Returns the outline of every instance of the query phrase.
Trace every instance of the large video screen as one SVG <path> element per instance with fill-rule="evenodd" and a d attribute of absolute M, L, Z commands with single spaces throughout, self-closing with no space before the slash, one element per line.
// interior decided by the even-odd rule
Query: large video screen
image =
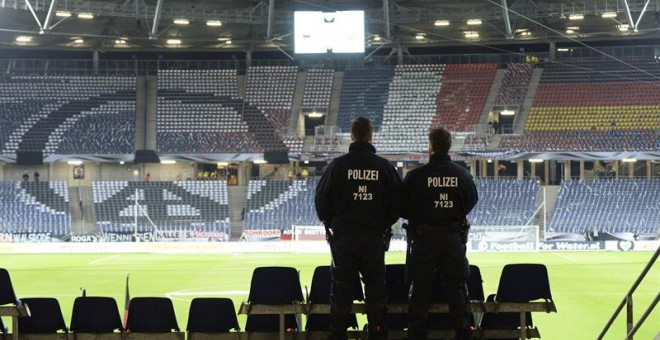
<path fill-rule="evenodd" d="M 332 12 L 310 11 L 296 11 L 294 14 L 294 49 L 296 54 L 360 53 L 364 53 L 365 45 L 364 11 L 342 11 Z"/>

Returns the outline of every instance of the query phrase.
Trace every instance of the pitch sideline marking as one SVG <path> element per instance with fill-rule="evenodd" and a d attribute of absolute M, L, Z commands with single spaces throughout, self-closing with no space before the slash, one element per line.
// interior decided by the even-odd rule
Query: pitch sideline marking
<path fill-rule="evenodd" d="M 568 261 L 573 262 L 578 262 L 577 260 L 569 256 L 563 255 L 559 253 L 553 252 L 552 254 Z"/>
<path fill-rule="evenodd" d="M 120 256 L 122 254 L 116 254 L 108 256 L 89 262 L 88 266 L 89 265 L 95 265 L 101 262 L 103 262 L 110 259 L 115 258 Z"/>
<path fill-rule="evenodd" d="M 191 300 L 183 297 L 196 296 L 218 296 L 222 297 L 228 295 L 248 295 L 250 291 L 234 290 L 228 290 L 226 291 L 200 291 L 196 292 L 192 291 L 177 291 L 169 292 L 165 293 L 165 296 L 173 300 L 186 301 Z"/>

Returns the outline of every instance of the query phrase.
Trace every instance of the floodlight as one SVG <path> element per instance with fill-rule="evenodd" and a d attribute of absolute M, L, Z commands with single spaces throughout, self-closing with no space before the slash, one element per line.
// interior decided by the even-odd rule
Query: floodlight
<path fill-rule="evenodd" d="M 602 18 L 615 18 L 617 17 L 617 13 L 615 12 L 603 12 L 601 15 Z"/>
<path fill-rule="evenodd" d="M 71 12 L 67 11 L 56 11 L 56 16 L 59 17 L 70 17 L 72 15 Z"/>
<path fill-rule="evenodd" d="M 222 22 L 218 20 L 210 20 L 206 22 L 207 27 L 208 26 L 212 26 L 217 27 L 222 26 Z"/>
<path fill-rule="evenodd" d="M 168 39 L 167 42 L 168 45 L 180 45 L 182 43 L 180 39 Z"/>
<path fill-rule="evenodd" d="M 32 37 L 30 36 L 17 36 L 15 40 L 17 42 L 30 42 L 32 41 Z"/>
<path fill-rule="evenodd" d="M 77 16 L 82 19 L 93 19 L 94 17 L 95 16 L 91 13 L 78 13 L 78 15 Z"/>
<path fill-rule="evenodd" d="M 482 20 L 480 19 L 468 19 L 467 21 L 467 25 L 480 25 L 482 24 Z"/>
<path fill-rule="evenodd" d="M 435 26 L 448 26 L 450 25 L 450 21 L 448 20 L 436 20 L 434 23 Z"/>
<path fill-rule="evenodd" d="M 189 20 L 181 18 L 177 19 L 174 19 L 173 22 L 174 24 L 181 25 L 187 25 L 189 24 Z"/>
<path fill-rule="evenodd" d="M 580 20 L 584 19 L 584 15 L 582 14 L 570 14 L 568 18 L 570 20 Z"/>

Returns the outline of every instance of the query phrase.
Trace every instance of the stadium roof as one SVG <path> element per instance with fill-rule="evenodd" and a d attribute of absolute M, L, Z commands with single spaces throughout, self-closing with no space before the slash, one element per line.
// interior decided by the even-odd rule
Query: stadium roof
<path fill-rule="evenodd" d="M 594 0 L 574 1 L 552 0 L 375 0 L 358 1 L 337 0 L 40 0 L 0 0 L 0 48 L 74 49 L 108 51 L 152 50 L 221 51 L 291 51 L 293 42 L 293 10 L 316 10 L 325 11 L 365 9 L 365 32 L 369 51 L 384 47 L 433 47 L 469 45 L 524 44 L 547 42 L 650 39 L 660 37 L 659 20 L 660 1 L 640 0 Z M 469 19 L 481 19 L 481 25 L 468 25 Z"/>

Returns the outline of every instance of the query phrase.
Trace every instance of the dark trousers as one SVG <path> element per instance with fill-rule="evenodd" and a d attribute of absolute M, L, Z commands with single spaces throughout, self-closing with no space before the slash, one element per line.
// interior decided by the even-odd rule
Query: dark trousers
<path fill-rule="evenodd" d="M 346 332 L 353 301 L 354 279 L 360 272 L 365 288 L 365 300 L 369 329 L 370 339 L 386 339 L 386 327 L 385 323 L 386 299 L 385 268 L 383 238 L 383 231 L 367 229 L 347 230 L 336 234 L 336 238 L 331 243 L 332 260 L 331 273 L 332 279 L 331 298 L 331 330 L 333 339 L 346 339 Z"/>
<path fill-rule="evenodd" d="M 468 305 L 469 301 L 466 284 L 469 277 L 469 267 L 466 255 L 466 246 L 462 241 L 459 233 L 454 231 L 444 231 L 430 230 L 421 235 L 414 235 L 407 261 L 408 265 L 408 278 L 411 283 L 411 292 L 409 302 L 409 321 L 408 340 L 427 339 L 428 310 L 431 303 L 435 276 L 438 270 L 441 274 L 443 283 L 447 297 L 453 329 L 457 332 L 457 339 L 469 339 L 469 312 Z"/>

